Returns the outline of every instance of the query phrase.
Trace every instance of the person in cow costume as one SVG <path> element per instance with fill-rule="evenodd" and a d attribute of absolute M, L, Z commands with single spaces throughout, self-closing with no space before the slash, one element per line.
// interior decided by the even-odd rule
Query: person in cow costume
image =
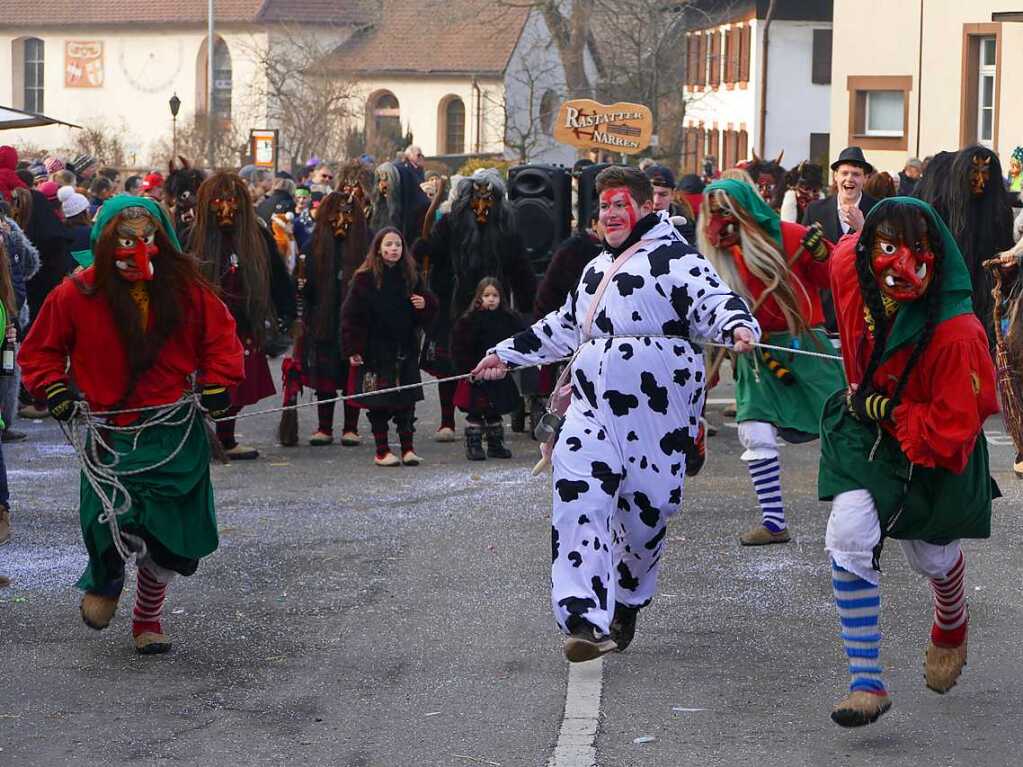
<path fill-rule="evenodd" d="M 782 221 L 748 184 L 734 180 L 720 180 L 708 186 L 699 220 L 699 246 L 725 280 L 752 304 L 768 345 L 827 353 L 834 351 L 822 327 L 824 320 L 819 290 L 828 287 L 828 259 L 830 248 L 818 229 Z M 794 443 L 817 439 L 820 413 L 828 396 L 846 385 L 840 367 L 835 360 L 765 349 L 738 358 L 734 367 L 740 442 L 745 449 L 740 459 L 746 463 L 760 507 L 761 521 L 740 535 L 741 545 L 760 545 L 789 542 L 790 536 L 781 493 L 781 472 L 777 436 Z"/>
<path fill-rule="evenodd" d="M 935 612 L 923 663 L 926 687 L 943 694 L 954 686 L 966 662 L 968 617 L 964 582 L 966 565 L 959 539 L 990 537 L 991 500 L 1000 494 L 991 476 L 983 424 L 997 409 L 995 376 L 984 328 L 973 313 L 971 278 L 954 238 L 931 206 L 913 198 L 895 197 L 880 201 L 868 214 L 861 232 L 843 239 L 831 259 L 831 279 L 849 388 L 828 399 L 822 418 L 819 497 L 833 502 L 824 542 L 831 561 L 831 577 L 851 679 L 849 690 L 830 714 L 838 725 L 850 727 L 872 723 L 892 706 L 880 664 L 880 558 L 885 538 L 898 538 L 912 569 L 930 580 Z"/>
<path fill-rule="evenodd" d="M 171 220 L 156 201 L 124 195 L 111 198 L 102 207 L 92 228 L 91 264 L 54 289 L 43 305 L 18 355 L 27 389 L 45 400 L 53 417 L 62 422 L 76 417 L 83 403 L 96 412 L 171 405 L 168 418 L 151 411 L 109 417 L 110 424 L 133 431 L 101 430 L 85 449 L 120 478 L 125 493 L 81 479 L 80 522 L 90 562 L 77 585 L 85 591 L 80 607 L 84 623 L 94 629 L 105 629 L 112 621 L 124 583 L 125 555 L 105 517 L 100 493 L 111 493 L 121 538 L 130 542 L 139 568 L 131 634 L 138 653 L 165 653 L 172 645 L 160 622 L 167 585 L 175 574 L 193 575 L 201 559 L 217 549 L 218 539 L 203 413 L 190 402 L 173 405 L 196 389 L 201 395 L 201 409 L 216 417 L 230 406 L 229 388 L 243 379 L 243 355 L 231 313 L 202 277 L 196 262 L 181 252 Z"/>
<path fill-rule="evenodd" d="M 760 331 L 745 302 L 728 288 L 708 261 L 682 239 L 665 213 L 653 213 L 651 183 L 639 170 L 612 166 L 598 175 L 599 218 L 604 234 L 604 251 L 590 263 L 562 306 L 520 333 L 498 344 L 476 367 L 473 375 L 484 380 L 499 379 L 513 366 L 548 362 L 575 354 L 571 367 L 572 396 L 553 453 L 552 606 L 557 623 L 567 636 L 563 651 L 570 662 L 588 661 L 613 650 L 624 650 L 633 639 L 638 611 L 652 601 L 666 540 L 667 522 L 682 504 L 686 454 L 696 435 L 704 397 L 703 351 L 693 339 L 708 339 L 733 345 L 737 352 L 751 351 Z"/>

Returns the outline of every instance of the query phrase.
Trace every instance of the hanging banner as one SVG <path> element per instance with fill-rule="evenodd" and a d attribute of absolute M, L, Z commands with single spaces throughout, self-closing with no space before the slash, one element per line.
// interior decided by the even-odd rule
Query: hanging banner
<path fill-rule="evenodd" d="M 597 149 L 619 153 L 632 154 L 640 152 L 650 145 L 653 132 L 652 113 L 648 107 L 634 103 L 622 102 L 607 105 L 588 99 L 575 99 L 564 102 L 560 108 L 554 131 L 554 137 L 556 141 L 583 149 Z"/>
<path fill-rule="evenodd" d="M 104 78 L 103 63 L 103 41 L 72 41 L 65 41 L 65 87 L 72 88 L 97 88 L 102 87 Z"/>

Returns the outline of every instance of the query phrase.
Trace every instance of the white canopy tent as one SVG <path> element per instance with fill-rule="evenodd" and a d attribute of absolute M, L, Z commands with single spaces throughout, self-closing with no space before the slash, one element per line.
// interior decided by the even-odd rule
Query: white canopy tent
<path fill-rule="evenodd" d="M 43 115 L 23 111 L 0 105 L 0 130 L 28 128 L 59 124 L 74 128 L 82 128 L 77 125 Z"/>

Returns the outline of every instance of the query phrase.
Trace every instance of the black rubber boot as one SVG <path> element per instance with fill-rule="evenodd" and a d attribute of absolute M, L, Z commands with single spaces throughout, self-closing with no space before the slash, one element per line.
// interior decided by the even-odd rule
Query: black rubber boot
<path fill-rule="evenodd" d="M 512 453 L 504 444 L 504 431 L 502 422 L 498 422 L 493 424 L 487 424 L 485 428 L 485 435 L 487 446 L 487 457 L 491 458 L 508 459 L 512 458 Z"/>
<path fill-rule="evenodd" d="M 481 461 L 487 459 L 483 449 L 483 426 L 467 422 L 464 429 L 466 450 L 466 456 L 469 461 Z"/>

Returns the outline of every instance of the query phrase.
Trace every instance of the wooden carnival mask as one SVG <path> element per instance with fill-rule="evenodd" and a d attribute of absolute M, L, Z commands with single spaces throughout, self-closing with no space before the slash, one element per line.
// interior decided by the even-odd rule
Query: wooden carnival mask
<path fill-rule="evenodd" d="M 919 238 L 899 231 L 890 223 L 883 223 L 878 227 L 872 247 L 871 262 L 873 272 L 883 295 L 889 299 L 901 303 L 916 301 L 926 293 L 933 279 L 934 254 L 931 249 L 926 228 L 922 228 Z"/>

